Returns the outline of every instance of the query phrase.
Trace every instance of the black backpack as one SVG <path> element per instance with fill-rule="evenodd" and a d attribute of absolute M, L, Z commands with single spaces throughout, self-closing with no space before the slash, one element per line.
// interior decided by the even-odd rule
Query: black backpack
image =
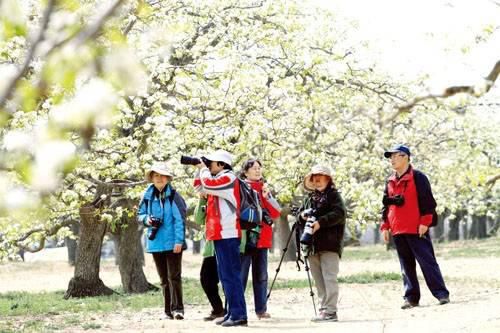
<path fill-rule="evenodd" d="M 248 230 L 256 228 L 260 224 L 262 220 L 262 208 L 260 202 L 259 194 L 246 182 L 243 179 L 237 178 L 238 186 L 239 184 L 240 204 L 239 212 L 240 224 L 240 228 L 243 229 Z"/>

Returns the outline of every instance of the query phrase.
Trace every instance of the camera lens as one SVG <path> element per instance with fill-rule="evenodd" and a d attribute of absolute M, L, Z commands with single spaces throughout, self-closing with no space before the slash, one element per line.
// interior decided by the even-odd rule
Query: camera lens
<path fill-rule="evenodd" d="M 201 160 L 199 158 L 195 157 L 188 156 L 186 155 L 182 155 L 180 161 L 181 164 L 186 165 L 196 165 L 200 163 L 201 163 Z"/>

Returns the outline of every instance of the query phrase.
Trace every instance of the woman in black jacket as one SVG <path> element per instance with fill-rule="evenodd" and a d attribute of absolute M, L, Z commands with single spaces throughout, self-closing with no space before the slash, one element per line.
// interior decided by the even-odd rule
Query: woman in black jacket
<path fill-rule="evenodd" d="M 341 196 L 334 185 L 330 169 L 324 166 L 317 165 L 304 177 L 304 186 L 310 193 L 303 203 L 299 217 L 300 223 L 303 229 L 300 243 L 306 243 L 306 255 L 309 261 L 312 275 L 315 281 L 319 299 L 319 315 L 313 318 L 313 322 L 337 321 L 338 284 L 337 277 L 339 270 L 339 263 L 343 247 L 343 239 L 346 217 L 346 209 Z M 311 234 L 312 241 L 308 241 L 307 234 Z"/>

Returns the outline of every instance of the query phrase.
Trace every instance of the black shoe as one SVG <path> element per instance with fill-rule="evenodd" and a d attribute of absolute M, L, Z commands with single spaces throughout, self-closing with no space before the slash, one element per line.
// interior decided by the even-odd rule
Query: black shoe
<path fill-rule="evenodd" d="M 211 321 L 217 318 L 225 317 L 223 316 L 225 315 L 224 311 L 220 311 L 222 312 L 212 312 L 207 316 L 202 319 L 205 321 Z"/>
<path fill-rule="evenodd" d="M 239 320 L 233 320 L 229 319 L 220 324 L 222 327 L 226 327 L 241 326 L 248 326 L 247 320 L 243 319 Z"/>
<path fill-rule="evenodd" d="M 177 320 L 183 320 L 184 318 L 184 314 L 181 312 L 174 311 L 173 318 Z"/>
<path fill-rule="evenodd" d="M 414 307 L 418 307 L 419 305 L 419 303 L 417 302 L 410 302 L 412 301 L 405 300 L 402 306 L 401 305 L 401 309 L 409 309 Z"/>
<path fill-rule="evenodd" d="M 450 298 L 448 297 L 444 297 L 439 299 L 439 304 L 442 305 L 450 303 Z"/>

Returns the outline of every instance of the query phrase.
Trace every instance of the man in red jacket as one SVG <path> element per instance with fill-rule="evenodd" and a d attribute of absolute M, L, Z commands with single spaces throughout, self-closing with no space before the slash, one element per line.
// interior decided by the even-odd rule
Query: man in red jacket
<path fill-rule="evenodd" d="M 404 145 L 397 145 L 383 154 L 390 161 L 395 173 L 388 178 L 384 192 L 383 203 L 383 221 L 381 227 L 385 243 L 389 242 L 389 233 L 392 234 L 400 262 L 403 277 L 404 289 L 404 302 L 401 308 L 408 309 L 419 305 L 420 291 L 416 270 L 416 261 L 420 266 L 427 285 L 433 296 L 437 298 L 440 305 L 449 303 L 449 292 L 446 288 L 439 266 L 436 260 L 428 229 L 432 223 L 435 212 L 436 203 L 433 197 L 429 181 L 423 173 L 412 168 L 410 161 L 410 149 Z"/>

